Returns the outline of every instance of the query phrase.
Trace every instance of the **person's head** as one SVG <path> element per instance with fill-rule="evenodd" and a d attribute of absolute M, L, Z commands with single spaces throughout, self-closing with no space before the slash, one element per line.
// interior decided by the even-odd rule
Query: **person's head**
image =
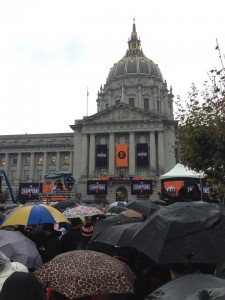
<path fill-rule="evenodd" d="M 47 223 L 43 225 L 42 231 L 46 237 L 47 237 L 51 236 L 54 231 L 54 225 L 55 224 Z"/>
<path fill-rule="evenodd" d="M 0 294 L 0 299 L 3 300 L 45 300 L 45 294 L 43 289 L 41 285 L 33 273 L 15 272 L 7 278 L 3 285 L 2 290 Z"/>
<path fill-rule="evenodd" d="M 84 222 L 85 224 L 89 224 L 90 222 L 90 220 L 88 216 L 84 216 Z"/>
<path fill-rule="evenodd" d="M 82 224 L 82 220 L 78 217 L 74 218 L 71 218 L 70 220 L 72 228 L 80 228 Z"/>
<path fill-rule="evenodd" d="M 87 238 L 91 238 L 91 237 L 93 233 L 93 229 L 94 229 L 92 225 L 90 224 L 84 224 L 86 225 L 82 226 L 81 230 L 82 236 Z"/>

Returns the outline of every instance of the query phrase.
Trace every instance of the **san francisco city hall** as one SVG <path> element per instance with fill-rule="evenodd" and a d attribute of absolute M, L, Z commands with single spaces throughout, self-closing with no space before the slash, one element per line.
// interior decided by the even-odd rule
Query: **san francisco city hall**
<path fill-rule="evenodd" d="M 151 180 L 155 183 L 160 175 L 170 170 L 177 162 L 174 154 L 176 122 L 173 113 L 173 99 L 172 88 L 168 89 L 167 85 L 157 64 L 145 56 L 141 46 L 141 42 L 137 35 L 135 22 L 134 22 L 126 53 L 109 71 L 105 84 L 101 86 L 97 96 L 97 113 L 75 121 L 73 125 L 68 126 L 71 131 L 66 133 L 6 135 L 0 135 L 0 167 L 4 169 L 14 190 L 18 190 L 19 183 L 24 182 L 34 183 L 44 180 L 44 175 L 50 171 L 70 171 L 76 179 L 76 191 L 82 200 L 94 200 L 98 196 L 87 193 L 87 182 L 91 180 L 106 180 L 108 186 L 107 195 L 103 195 L 107 201 L 138 199 L 138 196 L 131 193 L 131 179 Z M 2 180 L 2 190 L 7 188 L 4 180 Z M 146 199 L 151 199 L 149 194 Z"/>

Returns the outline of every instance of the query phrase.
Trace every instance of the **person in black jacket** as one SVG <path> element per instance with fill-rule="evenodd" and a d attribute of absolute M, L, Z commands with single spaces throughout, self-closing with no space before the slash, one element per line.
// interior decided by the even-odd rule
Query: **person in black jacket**
<path fill-rule="evenodd" d="M 79 243 L 81 242 L 82 238 L 81 228 L 82 226 L 82 220 L 79 218 L 72 218 L 70 219 L 71 223 L 71 227 L 68 231 L 67 233 L 63 234 L 63 235 L 60 240 L 61 248 L 62 253 L 70 251 L 76 250 Z"/>
<path fill-rule="evenodd" d="M 48 224 L 44 224 L 42 230 L 43 233 L 46 238 L 45 244 L 41 247 L 40 246 L 39 251 L 42 257 L 44 263 L 49 261 L 59 254 L 61 253 L 61 247 L 59 238 L 61 234 L 61 232 L 56 231 L 54 228 L 54 224 L 50 224 L 46 223 Z"/>

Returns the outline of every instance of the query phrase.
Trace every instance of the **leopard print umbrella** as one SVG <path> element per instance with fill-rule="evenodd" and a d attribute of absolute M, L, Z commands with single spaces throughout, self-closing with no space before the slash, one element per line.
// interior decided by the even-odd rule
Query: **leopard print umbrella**
<path fill-rule="evenodd" d="M 127 208 L 130 209 L 134 210 L 140 213 L 144 216 L 148 218 L 149 217 L 155 212 L 159 209 L 159 206 L 153 202 L 149 200 L 133 200 L 127 204 Z"/>
<path fill-rule="evenodd" d="M 106 294 L 132 294 L 133 292 L 134 274 L 126 264 L 106 254 L 89 250 L 77 250 L 69 252 L 57 256 L 52 260 L 48 262 L 38 269 L 34 273 L 43 286 L 44 285 L 48 284 L 51 288 L 70 299 L 74 299 L 87 296 Z"/>

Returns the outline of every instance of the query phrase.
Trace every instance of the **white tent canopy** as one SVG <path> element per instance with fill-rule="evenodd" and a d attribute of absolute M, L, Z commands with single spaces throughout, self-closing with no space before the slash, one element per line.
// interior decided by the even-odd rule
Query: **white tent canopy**
<path fill-rule="evenodd" d="M 161 179 L 165 179 L 178 177 L 193 178 L 204 178 L 204 174 L 202 173 L 198 173 L 190 169 L 189 169 L 183 165 L 179 163 L 177 163 L 170 171 L 160 176 Z"/>

